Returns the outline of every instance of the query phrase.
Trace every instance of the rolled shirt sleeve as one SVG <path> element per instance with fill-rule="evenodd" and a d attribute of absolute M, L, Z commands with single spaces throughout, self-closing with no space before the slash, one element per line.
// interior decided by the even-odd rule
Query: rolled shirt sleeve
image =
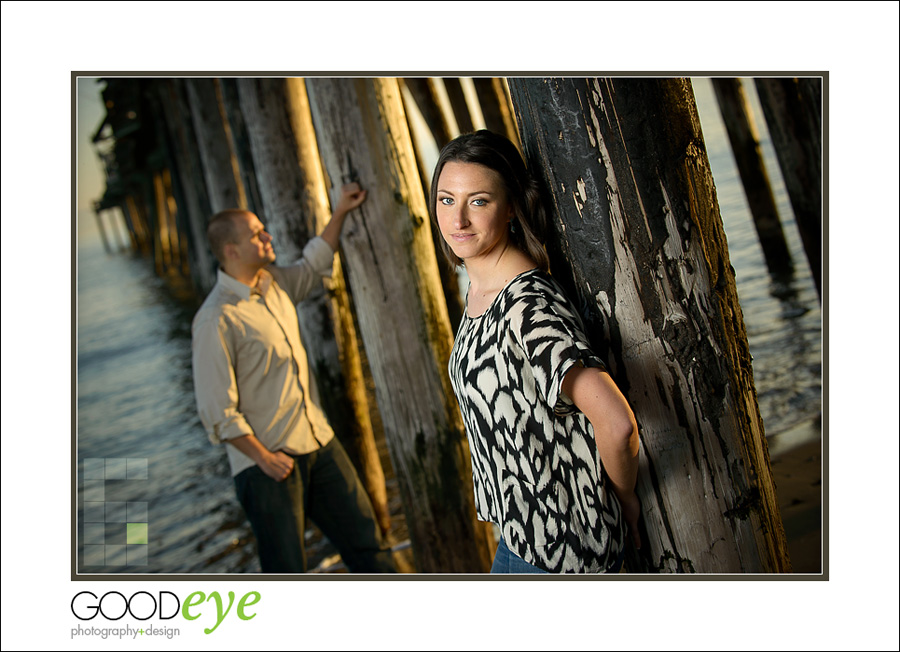
<path fill-rule="evenodd" d="M 323 277 L 327 277 L 331 275 L 333 267 L 334 251 L 325 240 L 318 236 L 311 239 L 304 248 L 301 257 L 295 264 L 285 267 L 271 267 L 270 271 L 278 283 L 295 304 L 300 302 L 313 290 Z"/>
<path fill-rule="evenodd" d="M 228 340 L 227 330 L 222 315 L 201 316 L 193 326 L 192 341 L 192 359 L 195 394 L 200 418 L 210 440 L 213 444 L 255 433 L 238 408 L 239 396 L 233 361 L 236 354 Z"/>

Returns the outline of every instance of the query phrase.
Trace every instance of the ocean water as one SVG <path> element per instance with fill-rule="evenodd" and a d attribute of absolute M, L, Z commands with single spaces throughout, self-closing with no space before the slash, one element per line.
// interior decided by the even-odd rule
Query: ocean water
<path fill-rule="evenodd" d="M 98 241 L 78 246 L 78 370 L 77 407 L 79 479 L 84 483 L 79 508 L 80 569 L 86 572 L 227 572 L 252 570 L 255 562 L 249 529 L 235 500 L 225 450 L 209 444 L 196 412 L 192 385 L 190 327 L 193 306 L 180 304 L 172 298 L 163 281 L 155 276 L 151 262 L 128 254 L 106 255 Z M 134 519 L 127 511 L 130 506 L 146 514 L 146 543 L 130 543 L 120 536 Z M 126 520 L 104 524 L 104 542 L 99 542 L 97 503 L 104 503 L 104 512 L 126 506 Z M 103 460 L 102 496 L 95 487 L 97 460 Z M 126 459 L 126 474 L 114 472 Z M 128 474 L 129 463 L 139 472 Z"/>
<path fill-rule="evenodd" d="M 196 305 L 178 302 L 154 273 L 151 262 L 125 253 L 105 254 L 99 238 L 85 238 L 78 243 L 77 296 L 77 352 L 78 570 L 87 573 L 219 573 L 259 571 L 251 534 L 235 497 L 224 449 L 210 444 L 196 414 L 191 377 L 190 324 Z M 821 411 L 822 314 L 770 144 L 764 139 L 764 154 L 797 273 L 789 284 L 773 283 L 766 269 L 729 148 L 706 80 L 694 82 L 749 340 L 761 413 L 769 437 L 816 419 Z M 313 567 L 328 553 L 327 545 L 310 529 L 310 560 Z"/>
<path fill-rule="evenodd" d="M 821 412 L 822 368 L 822 315 L 818 297 L 777 161 L 752 82 L 743 84 L 759 132 L 763 158 L 793 262 L 794 276 L 789 282 L 774 281 L 767 269 L 709 79 L 693 79 L 693 85 L 727 239 L 731 263 L 735 270 L 738 293 L 753 359 L 754 379 L 767 436 L 779 434 L 799 424 L 818 418 Z"/>

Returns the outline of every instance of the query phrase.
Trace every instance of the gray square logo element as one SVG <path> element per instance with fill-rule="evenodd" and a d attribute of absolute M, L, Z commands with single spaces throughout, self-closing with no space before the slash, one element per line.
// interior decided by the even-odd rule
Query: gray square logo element
<path fill-rule="evenodd" d="M 127 462 L 125 458 L 108 458 L 104 461 L 106 462 L 105 477 L 107 480 L 112 479 L 127 479 Z"/>
<path fill-rule="evenodd" d="M 92 522 L 97 522 L 101 523 L 105 522 L 105 503 L 101 502 L 84 502 L 84 519 L 85 523 Z"/>
<path fill-rule="evenodd" d="M 83 476 L 84 480 L 101 480 L 105 479 L 105 459 L 101 458 L 87 458 L 83 460 Z"/>
<path fill-rule="evenodd" d="M 108 523 L 126 523 L 126 502 L 105 502 L 105 521 Z"/>
<path fill-rule="evenodd" d="M 84 525 L 84 544 L 101 544 L 105 543 L 105 523 L 87 522 Z M 88 545 L 85 545 L 85 557 L 87 557 L 87 551 Z"/>
<path fill-rule="evenodd" d="M 127 502 L 127 522 L 132 523 L 148 523 L 148 502 Z"/>
<path fill-rule="evenodd" d="M 126 463 L 127 471 L 127 479 L 132 480 L 144 480 L 148 479 L 148 458 L 128 458 Z"/>

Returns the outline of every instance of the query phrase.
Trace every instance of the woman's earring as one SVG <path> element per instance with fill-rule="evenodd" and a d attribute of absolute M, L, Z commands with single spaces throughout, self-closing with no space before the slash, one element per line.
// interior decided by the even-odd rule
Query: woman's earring
<path fill-rule="evenodd" d="M 511 220 L 510 223 L 510 231 L 513 235 L 514 234 L 516 233 L 515 220 Z"/>

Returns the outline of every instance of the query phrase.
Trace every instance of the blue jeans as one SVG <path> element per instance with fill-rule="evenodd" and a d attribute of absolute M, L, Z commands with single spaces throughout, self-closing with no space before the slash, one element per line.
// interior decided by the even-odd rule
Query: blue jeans
<path fill-rule="evenodd" d="M 490 572 L 493 574 L 498 573 L 535 574 L 548 574 L 548 572 L 537 567 L 525 561 L 513 553 L 501 537 Z M 613 568 L 606 573 L 617 573 L 621 570 L 624 559 L 624 548 L 620 553 Z"/>
<path fill-rule="evenodd" d="M 528 574 L 548 574 L 548 572 L 537 567 L 525 561 L 515 554 L 510 550 L 501 536 L 490 573 L 494 574 L 505 573 Z"/>

